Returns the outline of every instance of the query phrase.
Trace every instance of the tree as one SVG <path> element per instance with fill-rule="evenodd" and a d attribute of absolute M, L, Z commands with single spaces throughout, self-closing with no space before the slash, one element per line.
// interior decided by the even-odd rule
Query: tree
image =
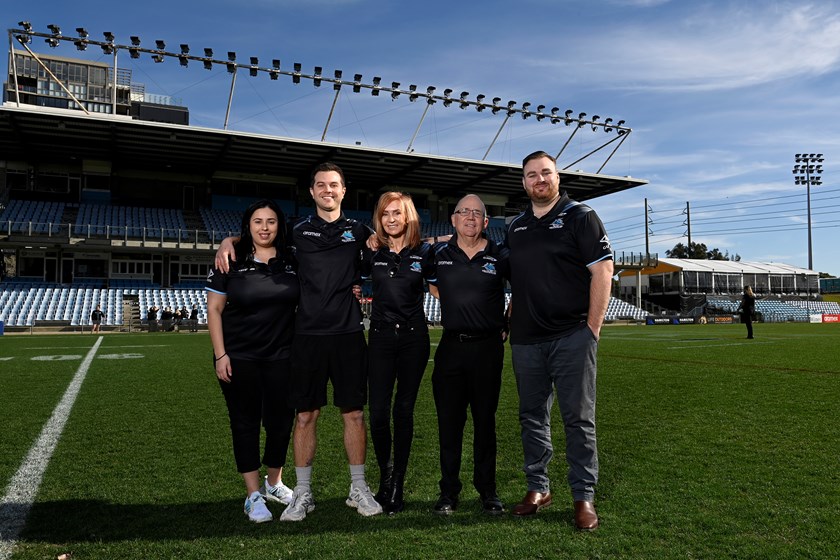
<path fill-rule="evenodd" d="M 740 261 L 741 257 L 737 253 L 731 256 L 727 250 L 724 254 L 717 248 L 709 250 L 705 244 L 692 242 L 688 245 L 681 243 L 677 243 L 674 248 L 665 252 L 666 256 L 670 258 L 700 259 L 705 260 L 725 260 Z"/>

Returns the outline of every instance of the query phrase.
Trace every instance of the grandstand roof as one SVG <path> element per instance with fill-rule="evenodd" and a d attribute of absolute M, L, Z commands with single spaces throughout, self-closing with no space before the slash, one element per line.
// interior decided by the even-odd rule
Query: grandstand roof
<path fill-rule="evenodd" d="M 708 272 L 738 274 L 742 273 L 749 274 L 815 275 L 814 271 L 781 263 L 773 263 L 738 261 L 693 259 L 659 258 L 659 265 L 655 268 L 644 269 L 641 274 L 658 274 L 664 272 L 677 270 L 701 272 Z"/>
<path fill-rule="evenodd" d="M 395 185 L 405 189 L 428 189 L 441 196 L 460 196 L 468 192 L 508 196 L 509 201 L 526 200 L 522 186 L 520 165 L 454 158 L 224 130 L 142 121 L 104 115 L 86 115 L 80 111 L 60 110 L 37 107 L 18 107 L 8 101 L 0 109 L 0 153 L 4 160 L 79 166 L 86 160 L 111 162 L 114 169 L 159 169 L 174 173 L 202 174 L 210 178 L 219 174 L 244 173 L 249 176 L 286 177 L 306 185 L 312 167 L 319 162 L 334 161 L 345 170 L 349 186 L 356 184 L 372 190 Z M 561 171 L 561 184 L 575 200 L 586 200 L 647 184 L 646 180 L 579 172 Z"/>

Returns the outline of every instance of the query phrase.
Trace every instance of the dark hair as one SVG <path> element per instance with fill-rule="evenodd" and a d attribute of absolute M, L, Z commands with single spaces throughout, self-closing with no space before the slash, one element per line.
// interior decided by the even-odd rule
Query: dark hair
<path fill-rule="evenodd" d="M 253 240 L 250 230 L 250 221 L 254 213 L 258 210 L 263 208 L 267 208 L 271 210 L 277 215 L 278 221 L 278 232 L 273 244 L 277 251 L 277 256 L 281 257 L 284 251 L 286 242 L 286 223 L 285 216 L 282 211 L 276 203 L 269 199 L 263 199 L 253 203 L 244 211 L 241 222 L 240 240 L 234 246 L 237 262 L 242 263 L 254 252 Z"/>
<path fill-rule="evenodd" d="M 315 175 L 320 172 L 334 172 L 338 173 L 341 179 L 341 184 L 346 187 L 345 177 L 342 169 L 337 165 L 331 162 L 324 162 L 317 165 L 313 170 L 311 174 L 310 186 L 313 187 L 315 184 Z"/>
<path fill-rule="evenodd" d="M 547 158 L 552 161 L 556 166 L 556 159 L 552 156 L 544 151 L 535 151 L 524 158 L 522 163 L 523 169 L 529 161 L 542 158 Z"/>

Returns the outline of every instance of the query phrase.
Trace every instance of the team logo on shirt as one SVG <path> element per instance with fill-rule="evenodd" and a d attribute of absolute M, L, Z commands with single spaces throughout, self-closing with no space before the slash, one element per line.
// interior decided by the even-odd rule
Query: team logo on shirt
<path fill-rule="evenodd" d="M 421 273 L 422 272 L 422 268 L 420 262 L 412 262 L 409 267 L 410 271 L 417 273 Z"/>
<path fill-rule="evenodd" d="M 492 263 L 486 263 L 482 268 L 482 272 L 487 274 L 496 275 L 496 266 Z"/>
<path fill-rule="evenodd" d="M 211 269 L 208 274 L 207 276 L 207 280 L 208 282 L 214 277 L 214 273 L 215 274 L 213 269 Z"/>
<path fill-rule="evenodd" d="M 550 224 L 548 229 L 560 229 L 564 227 L 564 222 L 563 217 L 565 213 L 559 216 Z"/>
<path fill-rule="evenodd" d="M 356 241 L 356 240 L 352 232 L 348 230 L 349 231 L 344 231 L 341 236 L 341 240 L 346 243 L 348 242 L 352 242 Z"/>
<path fill-rule="evenodd" d="M 602 248 L 604 250 L 612 249 L 611 248 L 611 244 L 609 239 L 607 235 L 604 235 L 599 241 L 599 243 L 603 243 L 604 244 Z"/>

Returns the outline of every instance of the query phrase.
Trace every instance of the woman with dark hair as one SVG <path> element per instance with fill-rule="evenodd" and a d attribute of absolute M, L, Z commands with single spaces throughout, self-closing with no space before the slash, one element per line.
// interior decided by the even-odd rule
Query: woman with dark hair
<path fill-rule="evenodd" d="M 738 310 L 741 316 L 741 320 L 747 327 L 747 339 L 753 339 L 753 329 L 752 324 L 755 313 L 755 296 L 750 286 L 745 286 L 742 301 Z"/>
<path fill-rule="evenodd" d="M 285 397 L 290 371 L 290 349 L 294 328 L 294 316 L 300 293 L 295 264 L 288 253 L 285 242 L 286 224 L 282 210 L 271 200 L 259 200 L 246 210 L 242 219 L 240 239 L 234 246 L 236 258 L 227 274 L 216 268 L 210 270 L 207 281 L 207 320 L 214 352 L 215 371 L 228 408 L 236 465 L 244 480 L 247 493 L 244 510 L 250 520 L 258 523 L 272 520 L 272 516 L 264 500 L 289 503 L 292 493 L 281 479 L 290 440 L 295 411 L 286 405 Z M 265 447 L 260 461 L 260 424 L 265 428 Z M 268 473 L 262 486 L 259 477 L 261 463 L 265 465 Z"/>
<path fill-rule="evenodd" d="M 403 487 L 413 436 L 413 415 L 419 388 L 430 354 L 429 336 L 423 308 L 424 292 L 424 279 L 433 275 L 433 257 L 431 245 L 421 241 L 419 218 L 410 196 L 399 192 L 386 192 L 379 198 L 373 218 L 379 250 L 365 249 L 364 274 L 373 280 L 373 298 L 368 345 L 368 375 L 371 436 L 380 471 L 380 485 L 376 499 L 387 513 L 394 514 L 404 509 Z M 393 419 L 393 436 L 390 428 Z"/>

